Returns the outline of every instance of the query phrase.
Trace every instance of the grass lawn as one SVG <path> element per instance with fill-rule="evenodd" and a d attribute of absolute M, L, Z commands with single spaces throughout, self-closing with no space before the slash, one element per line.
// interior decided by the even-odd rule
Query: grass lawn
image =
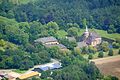
<path fill-rule="evenodd" d="M 15 70 L 12 71 L 18 73 L 22 74 L 26 72 L 28 70 L 24 70 L 17 69 Z"/>
<path fill-rule="evenodd" d="M 68 33 L 63 30 L 60 30 L 56 33 L 59 38 L 65 38 L 67 34 L 68 36 Z"/>
<path fill-rule="evenodd" d="M 110 39 L 115 40 L 115 38 L 119 38 L 120 36 L 120 34 L 116 33 L 110 34 L 106 33 L 108 32 L 103 30 L 93 29 L 102 37 L 104 37 Z M 84 33 L 85 29 L 80 29 L 80 32 L 78 33 L 80 37 L 83 33 Z M 92 31 L 92 29 L 90 29 L 88 30 Z"/>
<path fill-rule="evenodd" d="M 109 34 L 106 32 L 108 31 L 98 30 L 95 29 L 96 33 L 97 31 L 98 33 L 99 34 L 103 37 L 108 38 L 114 40 L 115 40 L 115 39 L 120 37 L 120 34 L 117 33 Z"/>

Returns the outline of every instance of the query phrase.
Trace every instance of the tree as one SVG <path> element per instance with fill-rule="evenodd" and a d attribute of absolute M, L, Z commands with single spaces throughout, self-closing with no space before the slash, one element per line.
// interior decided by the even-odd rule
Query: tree
<path fill-rule="evenodd" d="M 101 45 L 101 49 L 105 52 L 107 52 L 109 50 L 109 46 L 108 42 L 103 42 Z"/>
<path fill-rule="evenodd" d="M 89 46 L 88 49 L 89 53 L 94 53 L 92 54 L 96 53 L 97 49 L 92 46 Z"/>
<path fill-rule="evenodd" d="M 87 21 L 85 17 L 82 21 L 84 29 L 87 25 Z"/>
<path fill-rule="evenodd" d="M 116 38 L 116 42 L 119 43 L 120 43 L 120 38 L 118 38 L 120 37 Z"/>
<path fill-rule="evenodd" d="M 115 76 L 111 76 L 111 80 L 119 80 L 119 78 Z"/>
<path fill-rule="evenodd" d="M 51 76 L 50 73 L 51 75 L 51 71 L 49 70 L 45 71 L 43 71 L 41 77 L 43 79 Z"/>
<path fill-rule="evenodd" d="M 117 77 L 113 76 L 112 76 L 108 75 L 110 76 L 106 76 L 105 75 L 104 80 L 119 80 Z"/>
<path fill-rule="evenodd" d="M 76 23 L 67 23 L 67 28 L 65 30 L 69 28 L 70 28 L 74 27 L 79 28 L 79 25 Z"/>
<path fill-rule="evenodd" d="M 76 47 L 75 49 L 74 47 L 74 53 L 78 55 L 81 55 L 81 49 Z"/>
<path fill-rule="evenodd" d="M 52 58 L 57 58 L 57 59 L 61 58 L 60 55 L 61 57 L 60 52 L 60 51 L 59 47 L 55 46 L 50 48 L 49 48 L 48 52 L 49 52 Z"/>
<path fill-rule="evenodd" d="M 83 47 L 82 50 L 81 54 L 82 53 L 83 54 L 87 54 L 88 52 L 88 48 L 87 47 Z"/>
<path fill-rule="evenodd" d="M 109 34 L 114 33 L 116 32 L 115 27 L 114 25 L 110 25 L 109 28 L 108 33 L 111 33 Z"/>
<path fill-rule="evenodd" d="M 119 43 L 113 42 L 112 44 L 113 48 L 119 49 L 118 48 L 120 47 Z"/>
<path fill-rule="evenodd" d="M 120 50 L 119 48 L 118 54 L 120 54 Z"/>
<path fill-rule="evenodd" d="M 34 77 L 30 80 L 40 80 L 42 79 Z"/>
<path fill-rule="evenodd" d="M 93 54 L 89 54 L 88 59 L 93 59 Z"/>
<path fill-rule="evenodd" d="M 67 31 L 69 36 L 72 36 L 77 37 L 78 35 L 78 28 L 74 27 L 72 27 L 67 30 L 69 31 Z"/>
<path fill-rule="evenodd" d="M 75 49 L 73 48 L 77 46 L 77 42 L 75 41 L 69 41 L 69 40 L 65 38 L 63 39 L 64 38 L 60 39 L 60 42 L 65 45 L 68 49 L 73 50 Z"/>
<path fill-rule="evenodd" d="M 99 58 L 103 58 L 104 54 L 102 51 L 100 52 L 99 52 L 98 56 Z"/>
<path fill-rule="evenodd" d="M 77 46 L 77 42 L 75 41 L 69 41 L 69 45 L 68 49 L 73 50 L 75 49 L 73 48 Z"/>
<path fill-rule="evenodd" d="M 26 51 L 31 53 L 36 52 L 36 49 L 34 45 L 30 44 L 27 44 L 25 45 Z"/>
<path fill-rule="evenodd" d="M 113 49 L 110 49 L 108 53 L 109 56 L 113 56 Z"/>
<path fill-rule="evenodd" d="M 59 31 L 59 27 L 57 23 L 55 22 L 51 22 L 53 21 L 49 22 L 47 25 L 48 29 L 49 30 L 53 29 L 56 33 L 58 29 Z"/>
<path fill-rule="evenodd" d="M 14 61 L 13 68 L 19 69 L 20 67 L 20 61 L 22 61 L 21 57 L 19 55 L 15 55 L 12 57 L 13 63 Z"/>
<path fill-rule="evenodd" d="M 33 61 L 29 60 L 25 60 L 21 62 L 21 64 L 20 69 L 23 70 L 28 70 L 28 69 L 33 67 L 34 65 Z"/>
<path fill-rule="evenodd" d="M 46 63 L 50 61 L 50 57 L 51 57 L 49 53 L 45 50 L 41 50 L 43 51 L 39 52 L 37 56 L 39 56 L 39 61 L 41 64 Z M 59 55 L 57 54 L 58 55 L 53 55 L 55 56 Z M 54 52 L 54 54 L 55 54 L 55 53 Z"/>

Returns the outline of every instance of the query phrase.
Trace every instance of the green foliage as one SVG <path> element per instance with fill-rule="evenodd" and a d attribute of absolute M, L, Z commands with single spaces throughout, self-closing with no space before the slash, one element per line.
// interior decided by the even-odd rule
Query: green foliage
<path fill-rule="evenodd" d="M 99 58 L 103 58 L 104 54 L 103 52 L 99 52 L 98 56 Z"/>
<path fill-rule="evenodd" d="M 115 42 L 112 43 L 113 48 L 114 48 L 118 49 L 120 46 L 120 44 Z"/>
<path fill-rule="evenodd" d="M 54 21 L 61 25 L 60 29 L 61 28 L 65 30 L 66 30 L 72 26 L 73 27 L 79 27 L 79 24 L 81 28 L 85 28 L 86 25 L 88 25 L 88 27 L 93 28 L 102 29 L 108 31 L 108 33 L 112 33 L 116 32 L 120 33 L 119 23 L 120 21 L 119 12 L 120 10 L 119 5 L 120 5 L 119 1 L 108 1 L 110 0 L 104 1 L 99 1 L 101 0 L 93 1 L 84 0 L 74 1 L 66 1 L 62 0 L 58 2 L 59 1 L 53 0 L 48 0 L 50 1 L 44 0 L 3 0 L 0 3 L 0 15 L 3 16 L 10 18 L 14 18 L 18 21 L 22 22 L 29 21 L 27 22 L 35 21 L 39 21 L 44 24 L 48 23 L 49 22 Z M 75 4 L 76 4 L 76 6 L 72 6 Z M 114 9 L 114 14 L 113 12 Z M 54 2 L 54 6 L 53 4 Z M 15 5 L 16 4 L 18 5 Z M 82 5 L 79 5 L 80 4 Z M 98 16 L 100 17 L 97 17 Z"/>
<path fill-rule="evenodd" d="M 84 29 L 87 25 L 87 20 L 85 18 L 82 20 L 83 25 Z"/>
<path fill-rule="evenodd" d="M 60 30 L 56 33 L 58 39 L 59 38 L 67 38 L 65 37 L 69 34 L 63 30 Z"/>
<path fill-rule="evenodd" d="M 118 54 L 120 54 L 120 50 L 119 48 Z"/>
<path fill-rule="evenodd" d="M 47 24 L 48 30 L 54 29 L 52 30 L 56 31 L 59 30 L 59 27 L 57 23 L 55 22 L 50 22 Z"/>
<path fill-rule="evenodd" d="M 103 42 L 101 45 L 101 49 L 105 52 L 106 52 L 110 49 L 109 48 L 108 46 L 109 46 L 108 42 Z"/>
<path fill-rule="evenodd" d="M 37 2 L 33 2 L 30 0 L 1 0 L 0 3 L 0 57 L 0 69 L 17 69 L 26 70 L 34 66 L 35 65 L 42 64 L 46 63 L 50 61 L 50 58 L 55 58 L 60 59 L 63 64 L 64 68 L 63 68 L 59 70 L 55 70 L 53 75 L 49 75 L 49 73 L 47 73 L 43 74 L 44 78 L 51 77 L 56 80 L 89 80 L 94 80 L 99 79 L 101 75 L 99 71 L 93 63 L 90 63 L 80 56 L 80 53 L 86 54 L 87 53 L 95 53 L 96 49 L 90 46 L 88 48 L 84 47 L 81 51 L 79 50 L 74 50 L 74 49 L 77 45 L 76 41 L 70 41 L 66 39 L 61 39 L 61 38 L 65 38 L 66 35 L 77 37 L 81 35 L 84 32 L 79 28 L 86 28 L 84 27 L 88 25 L 88 27 L 106 30 L 107 31 L 97 30 L 101 35 L 102 37 L 106 37 L 114 40 L 116 37 L 119 37 L 120 29 L 119 25 L 120 21 L 119 12 L 120 10 L 119 5 L 120 5 L 118 1 L 104 1 L 96 0 L 98 1 L 92 0 L 94 1 L 84 0 L 51 0 L 32 0 Z M 67 48 L 71 50 L 70 52 L 61 52 L 59 48 L 58 47 L 46 48 L 41 44 L 34 44 L 34 40 L 39 38 L 41 37 L 45 37 L 48 36 L 52 36 L 56 37 L 60 39 L 60 43 L 64 44 Z M 109 50 L 108 45 L 108 43 L 104 42 L 103 42 L 100 49 L 106 52 Z M 117 45 L 115 44 L 115 48 L 120 43 L 119 39 L 116 39 Z M 97 57 L 103 57 L 103 52 L 98 54 L 100 55 Z M 89 59 L 92 59 L 92 55 L 89 55 Z M 107 34 L 110 33 L 114 33 L 117 32 L 116 34 Z M 20 4 L 23 3 L 25 4 Z M 7 19 L 10 18 L 12 19 Z M 63 30 L 58 30 L 61 29 Z M 73 54 L 70 53 L 72 52 Z M 35 79 L 34 77 L 33 80 Z"/>
<path fill-rule="evenodd" d="M 81 49 L 76 47 L 75 49 L 74 47 L 74 53 L 78 55 L 81 55 Z"/>
<path fill-rule="evenodd" d="M 68 49 L 73 50 L 75 49 L 73 48 L 77 46 L 77 42 L 75 41 L 69 41 L 68 39 L 64 38 L 62 38 L 61 40 L 60 38 L 60 42 L 65 45 Z"/>
<path fill-rule="evenodd" d="M 42 72 L 41 78 L 44 79 L 48 77 L 50 77 L 50 75 L 52 71 L 49 70 L 47 71 Z"/>
<path fill-rule="evenodd" d="M 67 31 L 69 36 L 72 36 L 77 37 L 78 35 L 78 28 L 74 27 L 72 27 L 67 30 L 69 31 Z"/>
<path fill-rule="evenodd" d="M 81 54 L 82 53 L 83 54 L 87 54 L 88 52 L 88 48 L 87 47 L 83 47 L 82 50 Z"/>
<path fill-rule="evenodd" d="M 116 42 L 120 44 L 120 38 L 118 36 L 115 40 Z"/>
<path fill-rule="evenodd" d="M 21 73 L 22 74 L 26 72 L 28 70 L 23 70 L 17 69 L 12 71 L 15 71 L 13 72 Z"/>
<path fill-rule="evenodd" d="M 88 59 L 93 59 L 93 55 L 91 54 L 89 54 Z"/>
<path fill-rule="evenodd" d="M 55 46 L 56 47 L 53 47 L 49 48 L 49 52 L 52 58 L 58 58 L 59 59 L 60 58 L 60 54 L 58 53 L 60 53 L 60 49 L 59 48 Z"/>
<path fill-rule="evenodd" d="M 80 61 L 78 58 L 74 58 L 69 61 L 73 63 L 70 63 L 70 65 L 66 67 L 61 70 L 54 71 L 52 75 L 50 75 L 54 78 L 53 79 L 57 80 L 55 79 L 64 80 L 64 79 L 71 80 L 97 80 L 95 79 L 100 78 L 100 74 L 98 70 L 93 63 L 89 63 L 91 64 L 84 62 Z"/>
<path fill-rule="evenodd" d="M 89 46 L 88 49 L 89 53 L 94 53 L 92 54 L 96 53 L 97 49 L 92 46 Z"/>
<path fill-rule="evenodd" d="M 117 77 L 113 76 L 105 76 L 103 80 L 119 80 Z"/>
<path fill-rule="evenodd" d="M 110 49 L 108 53 L 109 56 L 113 56 L 113 49 Z"/>
<path fill-rule="evenodd" d="M 34 77 L 30 80 L 42 80 L 42 79 Z"/>

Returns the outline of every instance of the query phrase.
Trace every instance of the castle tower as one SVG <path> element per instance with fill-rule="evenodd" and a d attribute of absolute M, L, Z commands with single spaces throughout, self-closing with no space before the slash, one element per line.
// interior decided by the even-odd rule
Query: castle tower
<path fill-rule="evenodd" d="M 86 29 L 84 33 L 85 37 L 87 38 L 89 35 L 89 33 L 87 25 L 86 24 Z"/>

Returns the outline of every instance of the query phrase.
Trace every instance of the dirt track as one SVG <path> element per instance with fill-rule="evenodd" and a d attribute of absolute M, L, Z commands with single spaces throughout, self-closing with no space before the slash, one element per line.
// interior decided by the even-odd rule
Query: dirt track
<path fill-rule="evenodd" d="M 91 60 L 91 61 L 95 62 L 96 65 L 104 75 L 110 75 L 117 76 L 120 80 L 120 55 L 116 56 L 115 56 L 103 58 Z"/>

